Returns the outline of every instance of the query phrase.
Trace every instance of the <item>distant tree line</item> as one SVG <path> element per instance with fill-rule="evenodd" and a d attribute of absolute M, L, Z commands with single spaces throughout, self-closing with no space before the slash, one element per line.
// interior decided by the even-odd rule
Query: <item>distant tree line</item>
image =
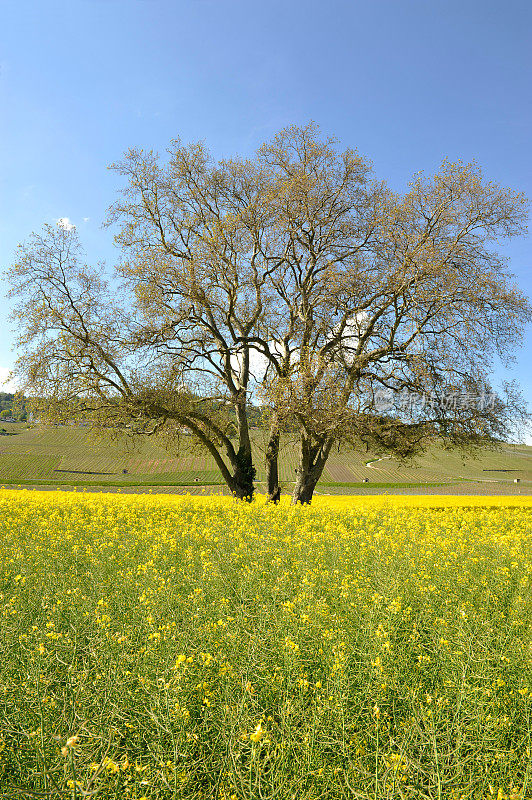
<path fill-rule="evenodd" d="M 28 418 L 28 411 L 26 407 L 26 398 L 18 395 L 4 392 L 0 392 L 0 420 L 13 419 L 18 422 L 25 422 Z"/>

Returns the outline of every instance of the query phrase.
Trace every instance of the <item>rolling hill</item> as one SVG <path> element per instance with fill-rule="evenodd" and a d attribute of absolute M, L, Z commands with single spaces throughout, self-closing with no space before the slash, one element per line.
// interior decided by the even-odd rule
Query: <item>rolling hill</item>
<path fill-rule="evenodd" d="M 93 437 L 86 428 L 74 426 L 57 427 L 16 425 L 12 423 L 6 428 L 12 435 L 0 436 L 0 483 L 8 484 L 33 483 L 57 485 L 142 486 L 222 486 L 223 482 L 211 456 L 203 451 L 192 441 L 186 442 L 186 451 L 178 455 L 167 451 L 161 441 L 148 437 L 132 442 L 126 435 L 117 440 Z M 369 487 L 384 486 L 475 483 L 478 490 L 491 485 L 513 487 L 515 478 L 519 479 L 520 490 L 532 490 L 532 446 L 503 444 L 498 450 L 483 450 L 476 458 L 464 457 L 458 452 L 434 447 L 413 462 L 402 463 L 396 459 L 357 451 L 334 453 L 330 456 L 318 489 L 322 491 L 349 491 L 366 481 Z M 280 463 L 280 479 L 289 485 L 293 480 L 297 463 L 297 447 L 287 442 L 283 447 Z M 265 479 L 262 464 L 262 436 L 257 428 L 255 435 L 258 486 Z"/>

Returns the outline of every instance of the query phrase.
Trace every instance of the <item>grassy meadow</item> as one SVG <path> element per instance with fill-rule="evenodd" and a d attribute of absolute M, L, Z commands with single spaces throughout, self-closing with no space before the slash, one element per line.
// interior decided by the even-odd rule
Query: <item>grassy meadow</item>
<path fill-rule="evenodd" d="M 0 798 L 200 799 L 437 798 L 444 800 L 530 797 L 532 785 L 532 590 L 531 498 L 317 498 L 311 508 L 238 503 L 229 498 L 0 491 Z"/>

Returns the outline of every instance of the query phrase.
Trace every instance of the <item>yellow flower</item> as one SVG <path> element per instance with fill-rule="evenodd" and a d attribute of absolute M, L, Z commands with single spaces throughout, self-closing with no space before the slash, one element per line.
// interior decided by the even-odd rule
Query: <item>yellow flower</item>
<path fill-rule="evenodd" d="M 120 771 L 120 765 L 107 757 L 105 757 L 103 764 L 103 765 L 107 771 L 108 770 L 111 774 L 113 774 Z"/>
<path fill-rule="evenodd" d="M 255 743 L 259 742 L 262 738 L 264 734 L 264 730 L 262 726 L 262 722 L 259 722 L 255 729 L 255 730 L 249 737 L 251 741 Z"/>

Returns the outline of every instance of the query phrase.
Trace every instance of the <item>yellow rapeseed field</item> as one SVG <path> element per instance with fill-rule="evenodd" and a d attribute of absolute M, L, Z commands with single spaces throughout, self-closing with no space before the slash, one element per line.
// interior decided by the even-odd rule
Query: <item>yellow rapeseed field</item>
<path fill-rule="evenodd" d="M 525 799 L 532 789 L 532 531 L 530 498 L 441 497 L 317 498 L 311 508 L 239 503 L 230 499 L 0 490 L 0 798 L 129 799 L 212 798 L 216 800 L 355 798 Z"/>

